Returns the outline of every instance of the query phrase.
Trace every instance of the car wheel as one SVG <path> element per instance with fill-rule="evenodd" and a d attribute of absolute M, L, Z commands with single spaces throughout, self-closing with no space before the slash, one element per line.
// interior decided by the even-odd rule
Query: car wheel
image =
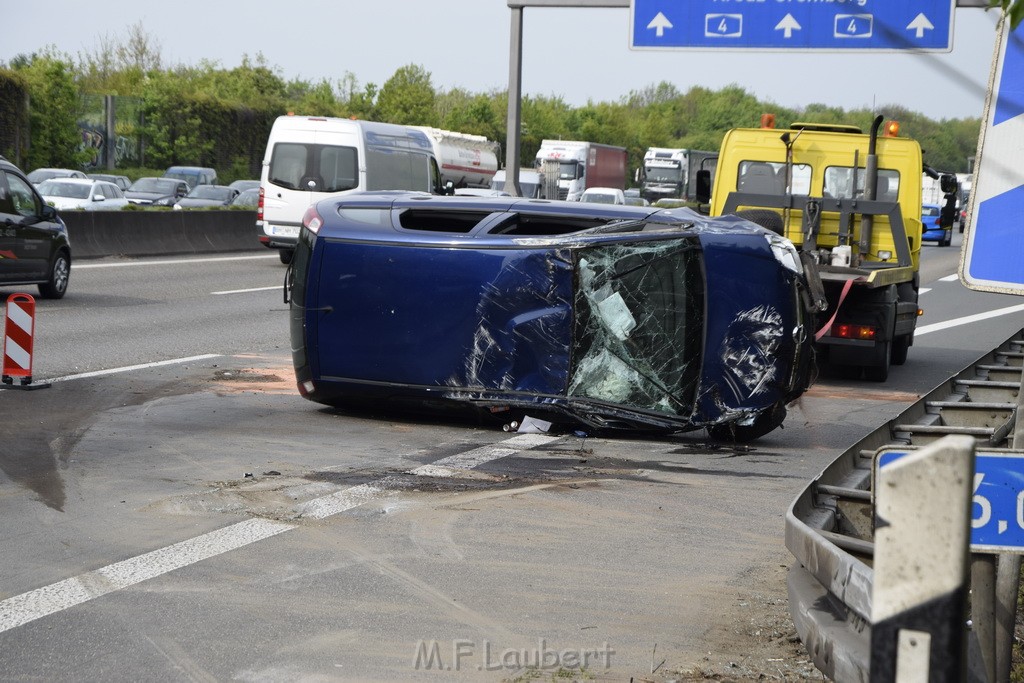
<path fill-rule="evenodd" d="M 782 424 L 787 414 L 787 410 L 784 404 L 778 403 L 759 414 L 751 425 L 744 426 L 733 423 L 718 424 L 707 427 L 708 434 L 715 441 L 742 443 L 748 442 L 771 432 Z"/>
<path fill-rule="evenodd" d="M 42 298 L 51 299 L 61 299 L 66 293 L 70 275 L 70 261 L 68 253 L 62 249 L 55 257 L 50 269 L 49 279 L 46 283 L 42 283 L 38 285 L 39 292 Z"/>
<path fill-rule="evenodd" d="M 288 249 L 279 249 L 279 258 L 281 263 L 286 265 L 291 263 L 294 254 L 294 250 Z"/>

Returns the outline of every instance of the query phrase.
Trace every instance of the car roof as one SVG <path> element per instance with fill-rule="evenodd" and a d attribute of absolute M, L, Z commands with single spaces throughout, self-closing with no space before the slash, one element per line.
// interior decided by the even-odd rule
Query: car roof
<path fill-rule="evenodd" d="M 90 178 L 64 177 L 54 177 L 42 182 L 49 182 L 54 181 L 64 183 L 78 184 L 85 185 L 89 185 L 101 183 L 106 184 L 113 184 L 108 181 Z"/>

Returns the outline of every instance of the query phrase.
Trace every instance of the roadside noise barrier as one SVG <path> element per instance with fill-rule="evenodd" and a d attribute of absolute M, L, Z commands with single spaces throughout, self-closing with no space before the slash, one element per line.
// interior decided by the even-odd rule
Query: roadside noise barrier
<path fill-rule="evenodd" d="M 4 387 L 29 388 L 41 388 L 49 384 L 32 386 L 32 366 L 35 319 L 35 300 L 31 295 L 23 293 L 14 293 L 7 297 L 3 348 L 2 382 Z M 15 384 L 16 377 L 21 384 Z"/>

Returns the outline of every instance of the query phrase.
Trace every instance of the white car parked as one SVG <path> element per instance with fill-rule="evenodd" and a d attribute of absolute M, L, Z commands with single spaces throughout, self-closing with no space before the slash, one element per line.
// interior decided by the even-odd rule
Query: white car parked
<path fill-rule="evenodd" d="M 120 188 L 110 182 L 90 179 L 68 178 L 56 178 L 43 181 L 37 188 L 44 201 L 60 210 L 80 209 L 85 210 L 119 210 L 129 203 Z"/>
<path fill-rule="evenodd" d="M 615 188 L 601 187 L 593 187 L 585 190 L 582 195 L 579 201 L 583 202 L 625 205 L 625 196 L 623 190 Z"/>

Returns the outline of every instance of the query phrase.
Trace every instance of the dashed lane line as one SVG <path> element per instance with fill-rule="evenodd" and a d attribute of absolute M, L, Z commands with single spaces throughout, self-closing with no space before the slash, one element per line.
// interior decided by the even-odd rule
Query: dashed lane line
<path fill-rule="evenodd" d="M 0 602 L 0 633 L 201 561 L 278 535 L 296 528 L 297 524 L 258 518 L 250 519 L 61 581 L 8 598 Z M 485 446 L 444 458 L 433 463 L 408 470 L 406 474 L 435 477 L 450 477 L 488 462 L 555 441 L 560 437 L 541 434 L 520 434 L 493 446 Z M 309 501 L 299 508 L 300 518 L 320 520 L 360 506 L 390 493 L 387 476 L 374 482 L 356 486 Z"/>

